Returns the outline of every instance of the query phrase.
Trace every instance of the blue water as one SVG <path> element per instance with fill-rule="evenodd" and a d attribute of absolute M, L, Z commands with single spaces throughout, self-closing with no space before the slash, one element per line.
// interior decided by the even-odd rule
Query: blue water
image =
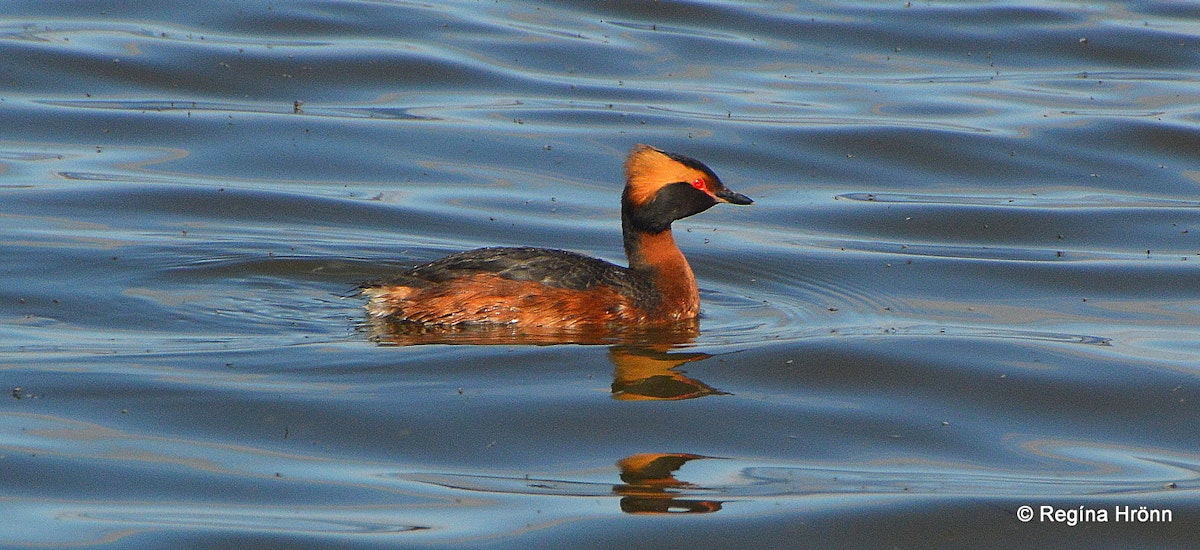
<path fill-rule="evenodd" d="M 1200 92 L 1200 8 L 1189 3 L 398 2 L 38 2 L 0 5 L 0 387 L 0 546 L 17 548 L 730 547 L 1195 547 L 1200 540 Z M 565 248 L 623 263 L 618 206 L 623 155 L 637 142 L 700 158 L 755 205 L 717 208 L 675 224 L 676 237 L 697 273 L 704 308 L 699 330 L 563 340 L 509 331 L 412 336 L 367 321 L 355 285 L 456 251 L 495 244 Z M 1145 506 L 1160 521 L 1119 521 L 1117 510 Z"/>

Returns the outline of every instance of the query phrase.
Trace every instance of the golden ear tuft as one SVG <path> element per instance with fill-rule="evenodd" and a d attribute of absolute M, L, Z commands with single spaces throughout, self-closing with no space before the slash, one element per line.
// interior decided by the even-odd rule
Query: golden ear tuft
<path fill-rule="evenodd" d="M 648 145 L 642 144 L 638 144 L 632 149 L 627 158 L 624 165 L 627 177 L 640 175 L 651 169 L 656 163 L 665 163 L 671 161 L 665 152 Z"/>
<path fill-rule="evenodd" d="M 680 162 L 663 151 L 645 144 L 638 144 L 631 151 L 625 163 L 625 169 L 627 185 L 626 192 L 628 198 L 635 204 L 642 204 L 650 200 L 658 190 L 667 185 L 679 182 L 687 182 L 706 177 L 705 173 Z"/>

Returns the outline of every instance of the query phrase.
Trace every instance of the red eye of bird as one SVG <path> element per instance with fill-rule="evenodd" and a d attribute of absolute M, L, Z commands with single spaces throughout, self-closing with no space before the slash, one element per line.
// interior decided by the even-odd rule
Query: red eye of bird
<path fill-rule="evenodd" d="M 706 184 L 705 180 L 701 178 L 698 178 L 691 181 L 690 184 L 695 188 L 703 191 L 707 191 Z"/>

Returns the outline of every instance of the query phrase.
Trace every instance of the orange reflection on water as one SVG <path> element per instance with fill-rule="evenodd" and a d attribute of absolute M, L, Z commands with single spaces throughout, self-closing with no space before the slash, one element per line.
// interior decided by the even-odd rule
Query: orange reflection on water
<path fill-rule="evenodd" d="M 616 345 L 610 348 L 609 357 L 615 367 L 612 394 L 614 398 L 622 401 L 643 400 L 679 400 L 727 394 L 700 381 L 688 377 L 676 368 L 686 363 L 710 358 L 710 354 L 695 352 L 684 352 L 670 353 L 661 348 L 654 348 L 642 346 Z"/>
<path fill-rule="evenodd" d="M 707 359 L 712 355 L 699 352 L 671 352 L 673 348 L 690 343 L 699 335 L 699 322 L 693 319 L 674 324 L 645 327 L 622 327 L 600 326 L 559 328 L 501 325 L 434 326 L 369 318 L 365 327 L 371 340 L 382 345 L 404 346 L 438 344 L 481 345 L 550 345 L 565 344 L 610 345 L 609 358 L 615 367 L 611 389 L 613 398 L 622 401 L 653 400 L 680 400 L 726 394 L 676 369 L 685 363 Z"/>
<path fill-rule="evenodd" d="M 681 453 L 642 453 L 623 458 L 617 462 L 623 484 L 614 486 L 613 493 L 623 496 L 620 502 L 621 511 L 632 514 L 708 513 L 719 511 L 722 507 L 721 501 L 684 499 L 677 498 L 678 491 L 698 488 L 695 484 L 674 478 L 674 473 L 686 463 L 692 460 L 710 458 L 700 455 Z"/>

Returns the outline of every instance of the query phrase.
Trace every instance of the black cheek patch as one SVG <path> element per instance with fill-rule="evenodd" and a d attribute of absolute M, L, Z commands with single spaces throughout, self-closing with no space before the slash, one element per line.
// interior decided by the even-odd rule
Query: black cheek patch
<path fill-rule="evenodd" d="M 717 200 L 707 193 L 696 189 L 686 182 L 678 182 L 662 187 L 652 199 L 630 213 L 630 219 L 638 229 L 654 233 L 669 229 L 672 222 L 704 211 L 717 204 Z"/>

